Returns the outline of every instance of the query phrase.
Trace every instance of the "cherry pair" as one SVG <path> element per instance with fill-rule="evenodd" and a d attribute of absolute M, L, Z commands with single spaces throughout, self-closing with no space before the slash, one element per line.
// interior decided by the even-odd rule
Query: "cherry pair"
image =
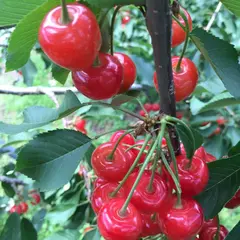
<path fill-rule="evenodd" d="M 150 104 L 152 103 L 147 103 L 145 104 L 144 105 L 144 109 L 147 110 L 145 111 L 149 113 L 152 112 L 159 112 L 160 108 L 160 105 L 158 103 Z M 139 114 L 144 117 L 146 116 L 146 114 L 144 110 L 141 110 L 140 110 Z"/>

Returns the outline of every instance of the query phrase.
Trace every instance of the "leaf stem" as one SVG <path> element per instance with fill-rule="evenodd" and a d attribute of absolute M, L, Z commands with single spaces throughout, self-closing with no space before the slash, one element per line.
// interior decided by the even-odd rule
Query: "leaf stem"
<path fill-rule="evenodd" d="M 120 189 L 126 181 L 136 166 L 137 166 L 140 159 L 145 149 L 148 144 L 149 140 L 151 139 L 151 135 L 147 135 L 144 143 L 142 146 L 142 147 L 139 152 L 137 157 L 127 173 L 121 182 L 111 195 L 113 197 L 117 194 Z"/>
<path fill-rule="evenodd" d="M 159 134 L 156 140 L 151 147 L 149 153 L 146 158 L 143 165 L 142 166 L 130 192 L 123 206 L 120 211 L 120 214 L 124 216 L 126 212 L 128 205 L 140 180 L 144 172 L 147 165 L 151 159 L 152 156 L 158 145 L 159 140 L 161 142 L 165 132 L 166 126 L 167 125 L 163 123 L 163 125 Z"/>
<path fill-rule="evenodd" d="M 61 16 L 61 23 L 63 24 L 67 24 L 71 22 L 71 20 L 69 16 L 68 10 L 67 9 L 66 0 L 61 0 L 61 8 L 62 6 L 61 11 L 62 9 Z"/>

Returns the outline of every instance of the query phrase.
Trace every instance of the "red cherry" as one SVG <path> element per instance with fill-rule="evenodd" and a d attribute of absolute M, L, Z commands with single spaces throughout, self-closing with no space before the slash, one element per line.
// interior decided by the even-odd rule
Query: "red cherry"
<path fill-rule="evenodd" d="M 93 187 L 94 189 L 98 187 L 107 183 L 109 182 L 102 178 L 96 178 L 96 179 L 93 183 Z"/>
<path fill-rule="evenodd" d="M 154 213 L 158 211 L 161 207 L 163 207 L 168 198 L 168 190 L 167 186 L 161 177 L 161 176 L 156 173 L 155 174 L 153 183 L 153 187 L 152 191 L 149 191 L 148 188 L 151 177 L 152 172 L 150 171 L 145 171 L 135 191 L 131 200 L 131 202 L 140 212 L 148 214 Z M 135 172 L 130 175 L 126 182 L 124 186 L 126 190 L 126 193 L 129 193 L 139 173 Z"/>
<path fill-rule="evenodd" d="M 142 140 L 137 140 L 135 144 L 137 145 L 136 147 L 140 149 L 144 143 L 146 141 Z M 146 157 L 146 153 L 143 153 L 140 158 L 139 163 L 143 163 Z M 137 157 L 138 154 L 140 150 L 136 149 L 132 149 L 132 150 L 136 157 Z M 149 150 L 149 146 L 147 145 L 145 149 L 145 151 L 148 151 Z"/>
<path fill-rule="evenodd" d="M 184 100 L 186 98 L 191 95 L 195 88 L 197 84 L 198 78 L 198 71 L 195 65 L 191 60 L 187 58 L 183 58 L 181 65 L 181 69 L 178 73 L 176 70 L 176 67 L 178 63 L 179 59 L 180 58 L 176 56 L 172 58 L 173 71 L 173 75 L 175 90 L 175 97 L 177 102 Z M 156 71 L 154 74 L 154 84 L 157 91 L 158 91 L 158 85 Z"/>
<path fill-rule="evenodd" d="M 206 163 L 209 163 L 217 160 L 214 156 L 209 153 L 206 152 L 206 158 L 205 159 Z"/>
<path fill-rule="evenodd" d="M 200 147 L 195 151 L 194 156 L 196 156 L 200 158 L 202 160 L 206 162 L 207 153 L 204 147 L 202 146 Z"/>
<path fill-rule="evenodd" d="M 8 211 L 11 213 L 16 213 L 21 214 L 22 212 L 22 210 L 20 206 L 19 205 L 15 205 Z"/>
<path fill-rule="evenodd" d="M 141 237 L 154 236 L 161 233 L 161 230 L 159 225 L 156 219 L 154 219 L 153 215 L 143 214 L 141 214 L 142 219 L 143 223 L 143 231 L 142 229 Z"/>
<path fill-rule="evenodd" d="M 218 221 L 217 217 L 212 218 L 214 219 L 210 219 L 206 221 L 205 220 L 201 231 L 203 231 L 208 228 L 213 227 L 217 227 L 218 225 Z"/>
<path fill-rule="evenodd" d="M 128 135 L 125 135 L 121 141 L 120 142 L 120 143 L 130 145 L 134 145 L 135 143 L 135 138 L 130 134 L 126 134 Z M 110 141 L 110 142 L 114 142 L 114 143 L 118 141 L 118 140 L 125 132 L 124 130 L 120 130 L 116 132 L 111 136 Z"/>
<path fill-rule="evenodd" d="M 178 119 L 182 119 L 183 117 L 183 113 L 182 112 L 178 112 L 177 111 L 176 116 Z"/>
<path fill-rule="evenodd" d="M 75 86 L 81 93 L 89 98 L 96 100 L 102 100 L 110 98 L 117 94 L 119 91 L 122 83 L 123 75 L 123 68 L 120 62 L 116 58 L 111 55 L 104 53 L 100 53 L 99 56 L 100 65 L 96 66 L 92 66 L 84 71 L 73 71 L 72 74 L 73 82 Z"/>
<path fill-rule="evenodd" d="M 156 103 L 151 105 L 153 106 L 151 107 L 152 109 L 152 111 L 159 111 L 160 109 L 160 105 Z"/>
<path fill-rule="evenodd" d="M 19 206 L 21 209 L 21 213 L 26 213 L 28 210 L 28 204 L 25 202 L 21 202 L 19 205 Z"/>
<path fill-rule="evenodd" d="M 142 221 L 141 216 L 137 209 L 130 203 L 127 208 L 125 215 L 121 216 L 120 211 L 124 203 L 125 199 L 113 199 L 102 207 L 98 215 L 97 221 L 99 230 L 101 234 L 105 240 L 135 240 L 139 239 L 139 237 L 142 231 Z"/>
<path fill-rule="evenodd" d="M 31 196 L 34 200 L 35 201 L 31 201 L 32 206 L 33 205 L 37 205 L 41 202 L 41 198 L 39 194 L 35 193 L 37 194 L 32 194 Z"/>
<path fill-rule="evenodd" d="M 225 207 L 230 209 L 234 209 L 240 206 L 240 189 L 239 189 L 232 199 L 225 205 Z"/>
<path fill-rule="evenodd" d="M 221 126 L 225 125 L 227 122 L 227 121 L 224 117 L 220 117 L 216 120 L 219 126 Z"/>
<path fill-rule="evenodd" d="M 97 148 L 95 150 L 92 155 L 91 160 L 92 166 L 97 176 L 113 182 L 121 181 L 127 172 L 128 172 L 130 165 L 128 157 L 129 156 L 122 147 L 121 145 L 117 148 L 114 154 L 113 159 L 109 159 L 109 155 L 111 154 L 113 149 L 114 149 L 115 143 L 109 142 L 101 145 Z"/>
<path fill-rule="evenodd" d="M 45 17 L 40 27 L 39 34 L 39 42 L 43 50 L 53 62 L 65 68 L 72 70 L 82 70 L 91 66 L 96 58 L 101 45 L 101 35 L 99 26 L 95 16 L 85 5 L 73 3 L 75 4 L 68 4 L 67 7 L 71 22 L 67 24 L 61 24 L 61 6 L 59 6 L 50 11 Z"/>
<path fill-rule="evenodd" d="M 146 115 L 145 111 L 144 110 L 140 110 L 139 112 L 139 116 L 140 115 L 143 117 L 147 116 Z"/>
<path fill-rule="evenodd" d="M 137 76 L 137 72 L 135 63 L 134 63 L 130 57 L 125 54 L 121 53 L 114 53 L 114 57 L 116 57 L 122 65 L 123 67 L 123 79 L 120 91 L 119 92 L 119 93 L 123 93 L 129 90 L 130 88 L 133 84 Z"/>
<path fill-rule="evenodd" d="M 211 122 L 204 122 L 200 125 L 203 126 L 205 126 L 209 124 Z"/>
<path fill-rule="evenodd" d="M 128 15 L 124 16 L 122 18 L 122 25 L 126 25 L 127 24 L 131 21 L 131 17 Z"/>
<path fill-rule="evenodd" d="M 203 191 L 207 184 L 209 179 L 209 171 L 206 163 L 198 157 L 195 156 L 193 157 L 191 166 L 189 169 L 189 159 L 184 155 L 180 155 L 176 157 L 178 169 L 181 188 L 182 190 L 182 194 L 185 196 L 192 197 L 197 195 Z M 175 185 L 169 173 L 167 173 L 169 177 L 170 184 L 175 190 Z M 171 167 L 174 171 L 173 163 L 171 163 Z"/>
<path fill-rule="evenodd" d="M 184 42 L 186 38 L 186 34 L 185 32 L 175 20 L 173 20 L 172 25 L 172 47 L 175 47 L 179 45 Z M 187 11 L 185 9 L 181 8 L 188 20 L 189 28 L 190 26 L 190 32 L 192 29 L 192 21 L 191 17 Z M 182 25 L 186 26 L 184 21 L 182 17 L 179 14 L 178 19 Z"/>
<path fill-rule="evenodd" d="M 118 187 L 118 183 L 107 183 L 105 184 L 100 186 L 95 189 L 92 195 L 91 200 L 91 204 L 93 209 L 96 214 L 98 214 L 98 213 L 104 204 L 108 203 L 114 197 L 111 197 L 111 193 Z M 118 192 L 114 198 L 124 198 L 125 196 L 125 192 L 123 188 L 121 188 Z"/>
<path fill-rule="evenodd" d="M 77 130 L 81 130 L 85 129 L 86 124 L 86 120 L 79 118 L 77 118 L 75 122 L 75 127 Z"/>
<path fill-rule="evenodd" d="M 204 229 L 204 231 L 201 231 L 200 235 L 199 236 L 199 240 L 214 240 L 217 232 L 217 227 L 212 227 Z M 228 230 L 222 225 L 220 225 L 219 240 L 224 240 L 228 234 Z"/>
<path fill-rule="evenodd" d="M 177 202 L 177 198 L 174 196 L 165 210 L 163 209 L 159 209 L 160 213 L 159 214 L 159 221 L 160 227 L 162 231 L 169 239 L 174 240 L 183 240 L 188 239 L 198 234 L 202 227 L 204 219 L 203 216 L 203 212 L 199 204 L 195 200 L 182 198 L 182 207 L 177 207 L 175 206 Z"/>
<path fill-rule="evenodd" d="M 144 104 L 144 107 L 147 112 L 153 111 L 152 110 L 152 104 L 148 103 Z"/>
<path fill-rule="evenodd" d="M 210 136 L 210 138 L 221 133 L 221 128 L 219 127 L 217 127 L 215 131 L 211 134 L 210 134 L 209 138 Z"/>

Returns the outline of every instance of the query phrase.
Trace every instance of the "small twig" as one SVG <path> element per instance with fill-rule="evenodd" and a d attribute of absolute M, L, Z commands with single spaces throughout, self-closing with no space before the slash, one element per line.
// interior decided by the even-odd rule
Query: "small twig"
<path fill-rule="evenodd" d="M 209 31 L 215 20 L 217 16 L 217 15 L 219 12 L 222 6 L 222 2 L 219 2 L 215 10 L 215 11 L 212 16 L 208 24 L 205 28 L 206 31 Z"/>
<path fill-rule="evenodd" d="M 0 182 L 4 182 L 12 185 L 26 185 L 23 181 L 15 178 L 12 178 L 4 176 L 0 176 Z"/>

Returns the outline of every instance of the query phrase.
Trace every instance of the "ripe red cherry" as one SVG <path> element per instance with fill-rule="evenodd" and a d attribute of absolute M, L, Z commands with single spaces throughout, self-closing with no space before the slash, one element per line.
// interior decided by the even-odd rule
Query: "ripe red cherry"
<path fill-rule="evenodd" d="M 21 209 L 21 213 L 26 213 L 28 210 L 28 204 L 25 202 L 21 202 L 19 205 L 19 206 Z"/>
<path fill-rule="evenodd" d="M 234 209 L 240 206 L 240 189 L 239 189 L 232 199 L 225 205 L 225 207 L 230 209 Z"/>
<path fill-rule="evenodd" d="M 139 140 L 134 144 L 138 145 L 136 147 L 140 149 L 141 149 L 143 144 L 144 144 L 145 141 L 143 140 Z M 146 157 L 146 153 L 143 153 L 140 158 L 139 163 L 143 163 Z M 134 151 L 135 157 L 137 157 L 139 152 L 141 151 L 137 149 L 132 149 L 133 153 Z M 145 149 L 145 151 L 148 151 L 149 150 L 149 146 L 147 145 Z"/>
<path fill-rule="evenodd" d="M 224 117 L 220 117 L 216 120 L 219 126 L 221 126 L 225 125 L 227 122 L 227 121 Z"/>
<path fill-rule="evenodd" d="M 141 237 L 154 236 L 161 233 L 161 230 L 159 225 L 157 219 L 155 219 L 153 215 L 143 214 L 141 214 L 142 219 L 143 223 L 143 229 L 141 235 Z"/>
<path fill-rule="evenodd" d="M 93 183 L 93 185 L 94 189 L 98 187 L 107 183 L 109 182 L 102 178 L 97 178 Z"/>
<path fill-rule="evenodd" d="M 72 74 L 73 81 L 75 86 L 81 93 L 89 98 L 96 100 L 102 100 L 107 99 L 112 97 L 118 93 L 121 87 L 123 76 L 123 68 L 120 62 L 114 57 L 108 54 L 100 53 L 99 56 L 100 65 L 96 66 L 92 66 L 87 69 L 83 71 L 73 71 Z"/>
<path fill-rule="evenodd" d="M 182 119 L 183 117 L 183 113 L 182 112 L 178 112 L 177 111 L 176 116 L 178 119 Z"/>
<path fill-rule="evenodd" d="M 145 111 L 144 110 L 140 110 L 139 112 L 140 116 L 145 117 L 146 115 Z"/>
<path fill-rule="evenodd" d="M 186 34 L 185 32 L 175 20 L 173 20 L 172 25 L 172 47 L 176 47 L 177 46 L 184 42 L 186 38 Z M 191 17 L 187 11 L 185 9 L 181 8 L 188 20 L 189 28 L 190 26 L 190 32 L 192 29 L 192 21 Z M 180 15 L 179 13 L 178 20 L 180 21 L 182 25 L 186 26 L 184 20 Z"/>
<path fill-rule="evenodd" d="M 119 92 L 119 93 L 123 93 L 129 90 L 130 88 L 133 84 L 137 76 L 137 72 L 135 63 L 134 63 L 130 57 L 123 53 L 114 53 L 114 57 L 116 57 L 122 65 L 123 67 L 123 79 L 120 91 Z"/>
<path fill-rule="evenodd" d="M 41 202 L 41 198 L 39 194 L 35 193 L 36 194 L 32 194 L 31 196 L 33 199 L 33 201 L 31 201 L 32 206 L 33 205 L 37 205 Z"/>
<path fill-rule="evenodd" d="M 16 213 L 21 214 L 22 212 L 22 210 L 20 206 L 19 205 L 15 205 L 8 211 L 11 213 Z"/>
<path fill-rule="evenodd" d="M 175 206 L 177 202 L 177 198 L 174 196 L 172 200 L 169 203 L 167 209 L 159 209 L 159 221 L 160 227 L 162 231 L 169 239 L 174 240 L 182 240 L 189 239 L 192 237 L 197 235 L 201 229 L 204 221 L 203 212 L 199 204 L 195 200 L 182 198 L 182 207 L 177 207 Z"/>
<path fill-rule="evenodd" d="M 210 219 L 206 221 L 205 220 L 201 231 L 203 231 L 208 228 L 213 227 L 217 227 L 218 225 L 218 221 L 217 217 L 212 218 L 214 219 Z"/>
<path fill-rule="evenodd" d="M 75 127 L 77 130 L 81 130 L 85 129 L 86 124 L 86 120 L 79 118 L 77 118 L 75 122 Z"/>
<path fill-rule="evenodd" d="M 101 35 L 99 26 L 95 16 L 85 5 L 73 3 L 75 4 L 68 4 L 67 7 L 71 21 L 70 23 L 66 24 L 61 23 L 61 7 L 59 6 L 50 11 L 45 17 L 40 27 L 39 34 L 39 42 L 43 50 L 53 62 L 65 68 L 72 70 L 82 70 L 91 66 L 96 58 L 101 45 Z"/>
<path fill-rule="evenodd" d="M 101 145 L 97 148 L 95 150 L 92 155 L 91 160 L 92 166 L 94 170 L 96 175 L 101 178 L 103 178 L 109 181 L 116 182 L 122 180 L 126 173 L 128 172 L 130 165 L 128 157 L 129 155 L 125 153 L 125 151 L 120 144 L 114 154 L 113 159 L 109 159 L 109 155 L 111 154 L 113 149 L 114 149 L 115 143 L 109 142 Z"/>
<path fill-rule="evenodd" d="M 125 135 L 121 141 L 120 142 L 120 143 L 129 145 L 133 145 L 135 144 L 135 140 L 133 136 L 130 134 L 126 134 L 128 135 Z M 117 142 L 118 140 L 125 132 L 124 130 L 120 130 L 116 132 L 111 136 L 110 141 L 111 142 Z"/>
<path fill-rule="evenodd" d="M 201 160 L 206 161 L 207 152 L 206 151 L 204 147 L 202 146 L 200 147 L 195 151 L 194 156 L 199 157 Z M 181 154 L 184 155 L 186 155 L 186 151 L 183 144 L 181 142 L 180 146 L 181 150 Z"/>
<path fill-rule="evenodd" d="M 191 95 L 195 88 L 197 84 L 198 78 L 198 71 L 195 65 L 191 60 L 187 58 L 183 58 L 181 65 L 181 69 L 178 73 L 176 70 L 177 65 L 179 60 L 179 57 L 175 56 L 176 57 L 172 57 L 173 72 L 173 76 L 175 89 L 175 97 L 177 102 L 184 100 L 186 98 Z M 158 85 L 156 71 L 154 74 L 154 84 L 157 91 L 158 91 Z"/>
<path fill-rule="evenodd" d="M 206 158 L 205 159 L 206 163 L 209 163 L 217 160 L 216 157 L 215 157 L 209 153 L 206 152 Z"/>
<path fill-rule="evenodd" d="M 159 111 L 160 109 L 160 105 L 156 103 L 154 104 L 152 104 L 152 111 Z"/>
<path fill-rule="evenodd" d="M 125 199 L 113 199 L 102 207 L 98 215 L 97 221 L 99 230 L 101 234 L 105 240 L 135 240 L 139 239 L 139 237 L 142 231 L 142 219 L 140 214 L 133 204 L 129 204 L 125 215 L 121 216 L 120 211 L 124 203 Z"/>
<path fill-rule="evenodd" d="M 148 103 L 144 104 L 144 107 L 147 112 L 153 111 L 152 110 L 152 104 Z"/>
<path fill-rule="evenodd" d="M 217 232 L 217 227 L 212 227 L 204 229 L 204 231 L 201 231 L 200 235 L 199 236 L 199 240 L 214 240 Z M 224 240 L 228 234 L 228 230 L 222 225 L 220 226 L 219 239 L 220 240 Z"/>
<path fill-rule="evenodd" d="M 156 173 L 154 177 L 152 191 L 148 191 L 150 190 L 148 188 L 151 177 L 152 172 L 150 171 L 145 171 L 135 191 L 131 200 L 131 202 L 140 212 L 148 214 L 156 213 L 161 207 L 163 207 L 167 200 L 169 195 L 167 186 L 161 176 Z M 129 193 L 139 173 L 135 172 L 129 176 L 124 186 L 127 194 L 128 193 Z"/>
<path fill-rule="evenodd" d="M 127 24 L 131 21 L 131 17 L 128 15 L 124 16 L 122 18 L 122 25 L 126 25 Z"/>
<path fill-rule="evenodd" d="M 177 161 L 178 170 L 179 174 L 179 178 L 183 196 L 185 196 L 192 197 L 197 195 L 203 191 L 207 184 L 209 179 L 209 171 L 206 163 L 198 157 L 195 156 L 193 157 L 191 166 L 189 169 L 189 159 L 184 155 L 180 155 L 176 157 Z M 170 175 L 167 173 L 169 176 L 168 178 L 170 182 L 170 184 L 175 190 L 175 185 Z M 174 170 L 173 163 L 171 163 L 171 167 L 174 172 Z"/>
<path fill-rule="evenodd" d="M 105 184 L 100 186 L 95 189 L 92 195 L 91 200 L 91 204 L 93 209 L 96 214 L 98 214 L 99 210 L 101 209 L 103 205 L 110 201 L 113 197 L 112 198 L 111 193 L 118 187 L 118 183 L 107 183 Z M 123 188 L 121 188 L 118 192 L 114 198 L 120 198 L 124 198 L 125 196 L 125 192 Z"/>

